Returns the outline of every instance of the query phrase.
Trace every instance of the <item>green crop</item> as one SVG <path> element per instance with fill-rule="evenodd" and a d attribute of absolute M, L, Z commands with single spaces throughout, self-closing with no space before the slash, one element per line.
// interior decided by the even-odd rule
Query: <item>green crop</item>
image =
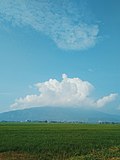
<path fill-rule="evenodd" d="M 110 125 L 112 124 L 61 124 L 51 124 L 29 123 L 0 123 L 0 160 L 20 160 L 18 159 L 25 160 L 64 160 L 113 160 L 112 158 L 116 158 L 114 160 L 120 160 L 120 125 L 118 124 Z"/>

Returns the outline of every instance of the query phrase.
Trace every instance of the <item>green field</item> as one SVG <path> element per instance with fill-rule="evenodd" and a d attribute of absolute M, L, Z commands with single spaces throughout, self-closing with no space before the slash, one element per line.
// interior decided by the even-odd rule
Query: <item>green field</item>
<path fill-rule="evenodd" d="M 29 123 L 0 123 L 0 160 L 38 160 L 120 160 L 120 125 L 116 124 L 116 125 L 107 124 L 101 125 L 103 124 L 51 124 Z"/>

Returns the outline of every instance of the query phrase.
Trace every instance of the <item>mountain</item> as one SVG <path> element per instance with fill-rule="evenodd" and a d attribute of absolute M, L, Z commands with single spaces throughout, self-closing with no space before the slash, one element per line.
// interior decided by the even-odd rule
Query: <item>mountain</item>
<path fill-rule="evenodd" d="M 109 114 L 101 112 L 94 110 L 87 109 L 75 108 L 71 108 L 65 107 L 67 108 L 57 107 L 36 107 L 38 108 L 33 108 L 21 110 L 10 111 L 8 112 L 0 113 L 0 121 L 24 121 L 28 120 L 35 121 L 46 121 L 44 120 L 51 121 L 77 121 L 93 123 L 100 121 L 109 122 L 120 122 L 120 116 L 116 115 Z"/>

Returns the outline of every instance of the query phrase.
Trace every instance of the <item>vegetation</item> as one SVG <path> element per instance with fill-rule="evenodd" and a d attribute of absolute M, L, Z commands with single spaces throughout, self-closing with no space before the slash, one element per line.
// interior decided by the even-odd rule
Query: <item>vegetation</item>
<path fill-rule="evenodd" d="M 0 123 L 0 160 L 57 160 L 120 160 L 120 125 L 116 124 L 112 125 L 113 124 L 51 124 L 29 123 Z"/>

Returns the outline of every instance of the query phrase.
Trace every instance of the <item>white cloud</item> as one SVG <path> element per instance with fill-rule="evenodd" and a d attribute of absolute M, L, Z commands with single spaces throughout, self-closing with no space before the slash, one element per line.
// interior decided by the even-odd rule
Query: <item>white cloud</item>
<path fill-rule="evenodd" d="M 84 5 L 84 1 L 82 0 L 79 1 L 79 5 L 78 6 L 77 1 L 71 0 L 38 0 L 40 1 L 34 0 L 0 0 L 0 20 L 3 24 L 4 20 L 6 20 L 10 22 L 14 25 L 23 26 L 29 26 L 38 31 L 42 32 L 50 37 L 56 44 L 59 48 L 66 49 L 78 50 L 85 49 L 91 47 L 95 45 L 98 38 L 99 27 L 97 24 L 93 24 L 93 22 L 90 22 L 92 15 Z"/>
<path fill-rule="evenodd" d="M 117 96 L 117 94 L 113 93 L 115 94 L 111 94 L 107 96 L 102 97 L 101 99 L 97 100 L 96 105 L 97 107 L 101 107 L 106 105 L 106 104 L 115 100 Z"/>
<path fill-rule="evenodd" d="M 88 81 L 84 81 L 78 78 L 68 78 L 66 74 L 63 74 L 62 76 L 62 80 L 60 81 L 55 80 L 57 79 L 49 79 L 49 80 L 42 83 L 38 83 L 36 84 L 35 85 L 39 92 L 39 94 L 33 95 L 27 95 L 26 97 L 17 99 L 14 104 L 11 105 L 12 108 L 19 109 L 34 107 L 47 106 L 53 106 L 70 107 L 68 106 L 75 107 L 92 107 L 97 108 L 102 107 L 116 99 L 117 95 L 116 93 L 106 96 L 97 100 L 91 98 L 92 91 L 94 88 L 94 86 L 90 83 Z"/>

